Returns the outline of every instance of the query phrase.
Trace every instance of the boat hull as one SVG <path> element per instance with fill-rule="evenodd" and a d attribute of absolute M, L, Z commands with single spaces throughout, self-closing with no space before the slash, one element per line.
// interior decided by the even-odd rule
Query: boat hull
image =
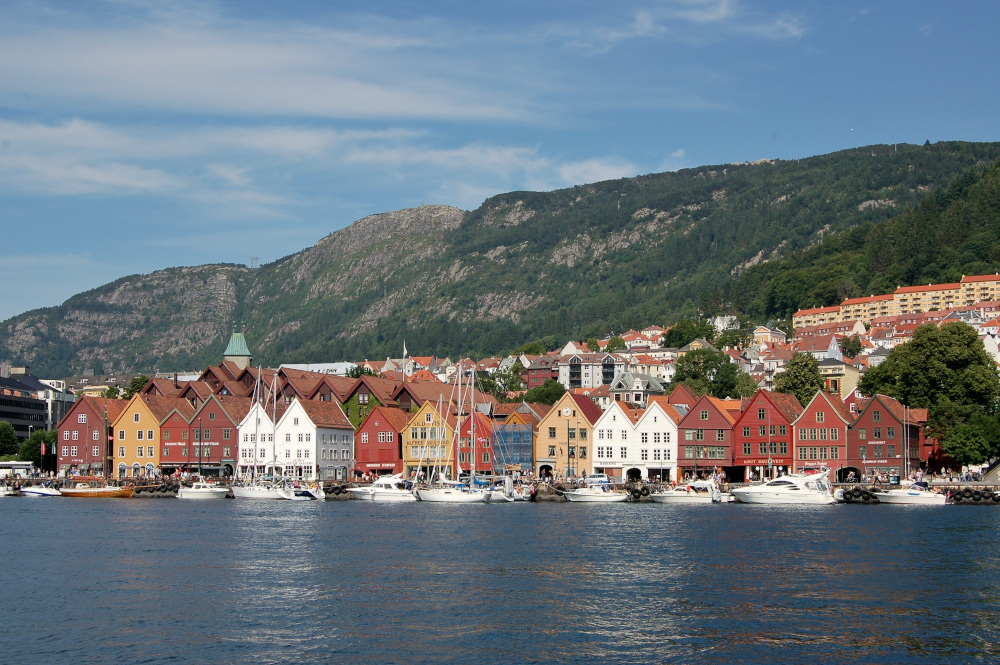
<path fill-rule="evenodd" d="M 20 493 L 24 496 L 33 497 L 55 497 L 62 496 L 59 490 L 53 488 L 39 487 L 30 487 L 26 488 L 22 488 Z"/>
<path fill-rule="evenodd" d="M 630 497 L 628 493 L 605 492 L 589 492 L 576 490 L 578 491 L 568 491 L 563 494 L 568 501 L 575 502 L 614 503 L 627 501 Z"/>
<path fill-rule="evenodd" d="M 241 487 L 233 486 L 231 490 L 235 499 L 242 499 L 269 500 L 287 500 L 287 497 L 281 489 L 262 486 L 247 486 Z"/>
<path fill-rule="evenodd" d="M 134 487 L 104 487 L 100 488 L 62 488 L 59 493 L 63 496 L 75 498 L 132 498 L 134 495 Z"/>
<path fill-rule="evenodd" d="M 454 489 L 420 489 L 416 491 L 417 497 L 420 501 L 429 502 L 456 503 L 482 503 L 486 501 L 486 493 L 482 492 L 471 492 Z"/>
<path fill-rule="evenodd" d="M 224 499 L 228 497 L 229 493 L 228 488 L 197 489 L 181 487 L 178 491 L 177 498 L 181 499 L 196 500 L 203 500 Z"/>
<path fill-rule="evenodd" d="M 417 497 L 412 494 L 412 492 L 404 490 L 396 491 L 380 490 L 372 490 L 366 487 L 359 488 L 348 488 L 347 491 L 353 495 L 356 499 L 368 501 L 392 503 L 395 502 L 412 502 L 417 500 Z"/>
<path fill-rule="evenodd" d="M 706 493 L 686 492 L 666 492 L 662 493 L 650 493 L 650 497 L 655 503 L 674 504 L 710 504 L 715 502 L 712 496 Z"/>
<path fill-rule="evenodd" d="M 774 492 L 744 491 L 736 489 L 731 491 L 736 500 L 742 503 L 755 504 L 810 505 L 824 505 L 835 504 L 836 501 L 831 494 L 823 493 L 808 493 L 804 492 L 797 495 L 792 495 L 788 493 Z"/>
<path fill-rule="evenodd" d="M 944 494 L 929 492 L 911 492 L 901 491 L 894 492 L 890 491 L 888 492 L 876 492 L 874 495 L 879 503 L 906 505 L 945 505 L 948 497 Z"/>

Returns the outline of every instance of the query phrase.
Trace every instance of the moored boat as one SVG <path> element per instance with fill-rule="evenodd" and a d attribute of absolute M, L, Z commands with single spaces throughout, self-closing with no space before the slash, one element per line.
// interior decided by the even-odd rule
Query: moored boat
<path fill-rule="evenodd" d="M 825 471 L 817 473 L 807 474 L 785 474 L 760 485 L 750 485 L 730 490 L 733 496 L 741 503 L 815 505 L 832 504 L 836 503 Z"/>
<path fill-rule="evenodd" d="M 21 494 L 25 496 L 34 497 L 43 497 L 62 496 L 57 488 L 54 487 L 50 480 L 38 485 L 21 487 Z"/>
<path fill-rule="evenodd" d="M 135 490 L 133 486 L 93 486 L 88 483 L 79 483 L 72 487 L 63 487 L 59 491 L 62 496 L 78 498 L 133 498 Z"/>
<path fill-rule="evenodd" d="M 205 481 L 198 481 L 193 483 L 191 487 L 180 486 L 176 498 L 185 499 L 203 500 L 206 499 L 223 499 L 228 497 L 230 488 L 221 486 Z"/>
<path fill-rule="evenodd" d="M 275 483 L 263 482 L 250 482 L 252 483 L 236 484 L 232 485 L 231 491 L 235 499 L 276 500 L 287 500 L 288 498 L 284 491 L 283 487 Z"/>
<path fill-rule="evenodd" d="M 598 502 L 602 503 L 611 502 L 623 502 L 628 500 L 631 496 L 626 492 L 613 490 L 606 485 L 596 485 L 596 484 L 573 490 L 564 491 L 563 494 L 568 501 L 575 502 Z"/>
<path fill-rule="evenodd" d="M 706 480 L 695 480 L 688 483 L 650 494 L 650 498 L 656 503 L 719 503 L 731 501 L 732 495 L 722 493 L 712 481 Z"/>
<path fill-rule="evenodd" d="M 917 505 L 945 505 L 947 501 L 947 495 L 943 493 L 930 489 L 926 482 L 915 482 L 908 486 L 895 489 L 876 489 L 872 493 L 879 503 Z"/>
<path fill-rule="evenodd" d="M 397 474 L 390 476 L 381 476 L 369 485 L 360 487 L 350 487 L 345 490 L 358 499 L 379 502 L 409 502 L 416 501 L 417 497 L 412 493 L 412 483 L 404 479 L 402 474 Z"/>

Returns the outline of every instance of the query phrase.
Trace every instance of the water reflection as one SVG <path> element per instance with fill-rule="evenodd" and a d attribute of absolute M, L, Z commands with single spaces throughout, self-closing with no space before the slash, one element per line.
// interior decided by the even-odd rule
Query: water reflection
<path fill-rule="evenodd" d="M 181 502 L 162 500 L 90 502 L 57 499 L 0 501 L 4 560 L 24 562 L 11 582 L 59 598 L 57 603 L 26 603 L 10 616 L 8 654 L 21 659 L 42 653 L 77 662 L 137 661 L 318 663 L 367 660 L 383 662 L 785 662 L 988 662 L 998 660 L 996 533 L 989 510 L 957 507 L 925 512 L 851 506 L 803 509 L 748 506 L 590 505 L 435 506 L 357 502 Z"/>

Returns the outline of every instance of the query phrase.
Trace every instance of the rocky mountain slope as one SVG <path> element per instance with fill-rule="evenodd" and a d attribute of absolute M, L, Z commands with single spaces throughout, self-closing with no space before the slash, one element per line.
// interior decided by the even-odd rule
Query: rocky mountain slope
<path fill-rule="evenodd" d="M 471 213 L 446 206 L 427 206 L 366 217 L 296 254 L 253 270 L 237 265 L 209 265 L 130 276 L 71 298 L 61 306 L 32 311 L 0 323 L 0 360 L 32 366 L 34 372 L 63 376 L 91 368 L 99 372 L 147 371 L 197 367 L 218 360 L 232 327 L 241 321 L 257 360 L 265 364 L 399 356 L 404 338 L 410 351 L 418 354 L 499 353 L 540 337 L 549 345 L 723 307 L 728 288 L 747 269 L 821 243 L 827 234 L 865 224 L 881 224 L 969 169 L 990 163 L 1000 155 L 1000 145 L 955 142 L 921 146 L 870 146 L 802 160 L 720 165 L 611 181 L 550 192 L 517 192 L 495 196 Z"/>

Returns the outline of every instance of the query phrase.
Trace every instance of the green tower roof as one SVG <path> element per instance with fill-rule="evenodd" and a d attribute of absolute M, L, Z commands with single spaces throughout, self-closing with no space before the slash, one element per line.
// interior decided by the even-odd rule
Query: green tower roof
<path fill-rule="evenodd" d="M 225 351 L 223 355 L 226 356 L 251 356 L 251 355 L 244 336 L 242 332 L 233 332 Z"/>

